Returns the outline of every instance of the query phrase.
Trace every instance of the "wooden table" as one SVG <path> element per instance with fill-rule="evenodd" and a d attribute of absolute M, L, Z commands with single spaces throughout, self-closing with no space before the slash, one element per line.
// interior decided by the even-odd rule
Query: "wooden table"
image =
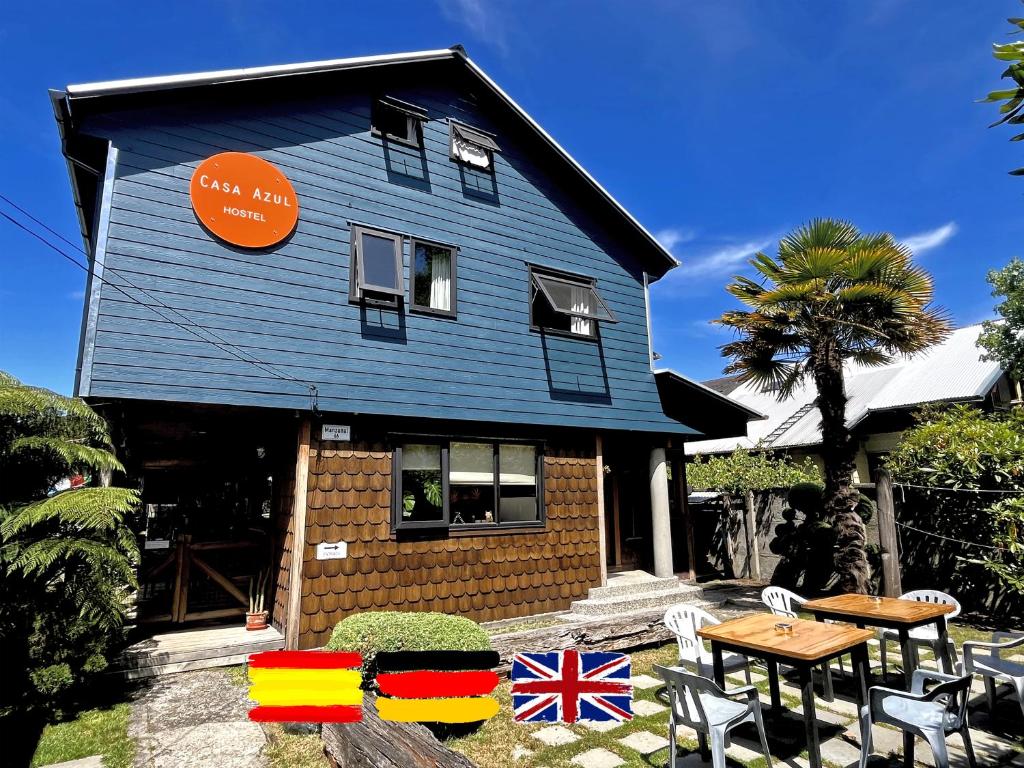
<path fill-rule="evenodd" d="M 868 650 L 867 642 L 874 634 L 869 630 L 798 619 L 784 619 L 772 614 L 755 613 L 699 629 L 697 634 L 711 643 L 714 667 L 714 678 L 719 685 L 725 686 L 723 655 L 727 651 L 764 659 L 767 664 L 772 705 L 775 710 L 781 707 L 778 676 L 778 662 L 784 663 L 798 670 L 806 726 L 807 746 L 811 768 L 822 768 L 812 674 L 814 667 L 846 653 L 851 653 L 858 680 L 857 693 L 858 707 L 867 701 Z M 792 633 L 784 634 L 775 629 L 777 623 L 792 624 Z"/>
<path fill-rule="evenodd" d="M 802 608 L 813 614 L 818 621 L 833 620 L 849 622 L 860 628 L 870 626 L 894 629 L 898 632 L 905 676 L 908 683 L 915 667 L 913 648 L 909 640 L 910 629 L 934 622 L 938 632 L 940 663 L 946 673 L 953 673 L 953 661 L 949 652 L 948 633 L 946 615 L 954 610 L 953 606 L 914 600 L 884 597 L 880 598 L 859 594 L 845 594 L 809 601 Z"/>

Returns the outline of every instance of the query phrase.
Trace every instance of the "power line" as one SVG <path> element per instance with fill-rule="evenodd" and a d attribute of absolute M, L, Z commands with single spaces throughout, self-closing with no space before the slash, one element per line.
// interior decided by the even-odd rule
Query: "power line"
<path fill-rule="evenodd" d="M 315 385 L 298 379 L 252 356 L 246 356 L 233 345 L 209 329 L 196 323 L 178 310 L 165 304 L 158 298 L 134 283 L 114 268 L 106 266 L 104 270 L 116 276 L 127 284 L 165 309 L 181 318 L 185 322 L 216 340 L 207 337 L 163 314 L 156 307 L 141 301 L 124 290 L 121 286 L 98 275 L 89 266 L 85 265 L 34 230 L 4 211 L 0 211 L 0 215 L 25 232 L 35 238 L 65 259 L 87 273 L 93 278 L 115 289 L 130 301 L 150 310 L 166 321 L 243 362 L 254 366 L 273 377 L 303 385 L 309 388 L 311 408 L 316 401 L 317 389 Z M 0 192 L 0 198 L 28 218 L 84 255 L 88 256 L 84 250 L 4 195 Z"/>
<path fill-rule="evenodd" d="M 893 488 L 918 488 L 922 490 L 940 490 L 945 493 L 950 494 L 1007 494 L 1011 496 L 1024 496 L 1024 490 L 1001 490 L 997 488 L 948 488 L 941 485 L 917 485 L 907 482 L 893 482 Z"/>
<path fill-rule="evenodd" d="M 1006 551 L 1005 548 L 968 541 L 943 535 L 930 531 L 925 530 L 897 521 L 896 525 L 916 532 L 924 535 L 964 545 L 997 551 Z"/>

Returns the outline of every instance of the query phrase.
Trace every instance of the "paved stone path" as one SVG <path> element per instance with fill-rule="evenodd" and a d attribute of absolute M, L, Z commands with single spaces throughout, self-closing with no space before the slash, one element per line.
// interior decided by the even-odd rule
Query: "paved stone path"
<path fill-rule="evenodd" d="M 235 684 L 226 671 L 219 668 L 155 677 L 151 685 L 139 691 L 133 699 L 129 735 L 137 745 L 135 768 L 266 768 L 268 762 L 263 754 L 266 739 L 262 728 L 246 716 L 251 706 L 246 687 Z"/>

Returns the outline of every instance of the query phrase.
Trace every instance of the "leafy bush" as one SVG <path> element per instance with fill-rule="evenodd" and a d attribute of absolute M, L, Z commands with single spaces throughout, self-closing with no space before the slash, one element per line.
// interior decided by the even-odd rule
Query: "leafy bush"
<path fill-rule="evenodd" d="M 960 405 L 949 408 L 925 408 L 918 415 L 919 424 L 904 433 L 898 445 L 889 455 L 887 463 L 895 482 L 949 488 L 1011 490 L 1024 490 L 1024 408 L 1015 408 L 1008 412 L 987 414 L 971 406 Z"/>
<path fill-rule="evenodd" d="M 999 565 L 1008 565 L 1005 556 L 987 570 L 982 553 L 986 551 L 936 536 L 986 545 L 1002 536 L 1012 536 L 1012 506 L 994 505 L 1000 495 L 976 491 L 1024 492 L 1024 408 L 988 414 L 967 405 L 946 408 L 924 408 L 919 415 L 919 424 L 905 432 L 886 462 L 896 484 L 905 486 L 896 489 L 897 521 L 920 530 L 900 529 L 904 586 L 937 587 L 956 592 L 967 605 L 985 601 L 990 609 L 1009 596 L 1005 587 L 1012 585 Z M 991 591 L 994 602 L 987 597 Z"/>
<path fill-rule="evenodd" d="M 756 491 L 790 487 L 798 483 L 820 481 L 820 473 L 809 457 L 800 465 L 794 464 L 788 456 L 772 457 L 766 451 L 737 449 L 729 456 L 696 456 L 686 469 L 688 485 L 693 490 L 711 490 L 741 494 L 747 491 Z"/>
<path fill-rule="evenodd" d="M 1007 586 L 1019 595 L 1024 596 L 1024 496 L 1004 500 L 994 505 L 990 510 L 995 531 L 993 545 L 1002 548 L 1002 552 L 990 554 L 980 561 L 988 571 L 994 574 Z"/>
<path fill-rule="evenodd" d="M 372 680 L 376 673 L 375 658 L 378 652 L 453 650 L 479 651 L 491 649 L 490 638 L 474 621 L 464 617 L 432 612 L 366 612 L 347 617 L 336 625 L 326 646 L 326 650 L 358 652 L 364 656 L 364 681 Z"/>

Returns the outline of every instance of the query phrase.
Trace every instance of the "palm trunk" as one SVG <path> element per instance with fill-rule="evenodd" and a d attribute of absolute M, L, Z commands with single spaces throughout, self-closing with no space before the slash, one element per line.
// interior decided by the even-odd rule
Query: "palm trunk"
<path fill-rule="evenodd" d="M 821 415 L 822 447 L 825 480 L 824 499 L 825 513 L 832 521 L 837 533 L 837 547 L 835 555 L 835 565 L 839 578 L 839 586 L 845 592 L 868 593 L 870 574 L 866 551 L 866 530 L 863 522 L 855 510 L 858 494 L 852 485 L 857 445 L 845 424 L 845 410 L 846 398 L 841 358 L 827 347 L 812 358 L 812 371 L 818 394 L 817 405 Z"/>

